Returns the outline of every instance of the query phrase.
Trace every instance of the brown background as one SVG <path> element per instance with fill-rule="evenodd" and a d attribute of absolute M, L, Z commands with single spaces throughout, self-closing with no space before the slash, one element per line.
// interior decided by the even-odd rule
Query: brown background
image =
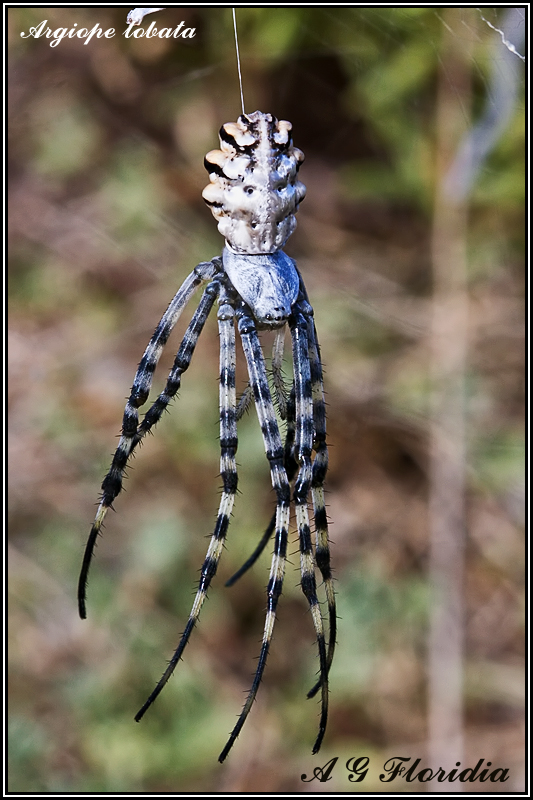
<path fill-rule="evenodd" d="M 184 658 L 161 698 L 139 726 L 132 717 L 158 679 L 185 623 L 218 503 L 218 339 L 214 318 L 206 327 L 178 400 L 139 453 L 98 547 L 89 585 L 89 619 L 78 620 L 75 599 L 77 576 L 100 485 L 119 431 L 124 400 L 148 337 L 180 283 L 195 264 L 220 252 L 222 241 L 200 195 L 206 180 L 202 156 L 217 145 L 217 128 L 240 113 L 230 8 L 172 8 L 144 20 L 173 28 L 182 20 L 197 29 L 195 39 L 124 39 L 126 9 L 19 9 L 9 8 L 9 328 L 10 790 L 31 792 L 328 791 L 425 791 L 429 784 L 379 783 L 386 758 L 399 754 L 428 761 L 428 629 L 431 607 L 429 497 L 446 497 L 448 486 L 436 486 L 429 445 L 440 426 L 439 379 L 447 374 L 456 391 L 446 409 L 466 426 L 446 432 L 457 467 L 458 524 L 445 535 L 466 538 L 451 579 L 464 578 L 464 608 L 452 628 L 463 633 L 464 714 L 456 719 L 464 734 L 464 749 L 441 766 L 473 766 L 480 757 L 511 772 L 505 791 L 523 789 L 523 458 L 524 110 L 522 80 L 506 128 L 449 228 L 438 202 L 439 188 L 463 135 L 483 113 L 494 65 L 503 64 L 503 44 L 475 9 L 245 8 L 238 11 L 246 105 L 293 121 L 295 144 L 307 154 L 300 176 L 309 189 L 287 252 L 299 262 L 315 311 L 326 375 L 331 466 L 326 486 L 340 618 L 337 656 L 332 670 L 330 723 L 321 754 L 311 757 L 319 707 L 304 698 L 318 668 L 312 627 L 299 586 L 298 556 L 291 556 L 265 679 L 248 722 L 226 764 L 216 762 L 249 685 L 262 632 L 269 555 L 230 590 L 223 583 L 252 551 L 273 510 L 273 495 L 254 410 L 240 423 L 240 493 L 220 569 Z M 115 27 L 113 39 L 65 40 L 51 48 L 48 40 L 19 37 L 45 18 L 50 27 Z M 435 342 L 435 314 L 448 290 L 468 316 Z M 463 247 L 464 271 L 451 262 L 449 285 L 435 243 L 443 230 Z M 365 782 L 351 785 L 343 764 L 358 755 L 371 758 Z M 302 783 L 299 776 L 339 756 L 329 783 Z M 179 343 L 179 331 L 170 342 L 155 383 L 161 386 Z M 499 26 L 501 12 L 483 8 L 483 16 Z M 453 347 L 465 358 L 445 365 Z"/>

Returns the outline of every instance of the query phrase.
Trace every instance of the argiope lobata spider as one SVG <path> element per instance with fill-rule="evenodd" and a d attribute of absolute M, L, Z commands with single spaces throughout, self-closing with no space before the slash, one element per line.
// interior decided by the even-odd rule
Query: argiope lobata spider
<path fill-rule="evenodd" d="M 181 657 L 195 625 L 222 552 L 237 489 L 237 421 L 254 398 L 276 497 L 276 510 L 260 542 L 250 558 L 227 584 L 232 585 L 257 559 L 273 534 L 274 549 L 267 591 L 267 611 L 260 656 L 253 683 L 240 716 L 218 761 L 225 759 L 242 728 L 257 693 L 267 659 L 285 568 L 292 491 L 299 541 L 302 590 L 309 604 L 319 649 L 319 678 L 307 697 L 321 692 L 321 718 L 313 753 L 319 751 L 327 724 L 328 676 L 334 653 L 336 634 L 335 598 L 331 574 L 327 520 L 323 489 L 328 462 L 321 360 L 312 310 L 297 265 L 281 249 L 296 226 L 295 213 L 306 189 L 296 178 L 304 154 L 292 145 L 291 123 L 257 111 L 221 126 L 220 149 L 209 152 L 204 162 L 211 179 L 202 196 L 213 212 L 226 243 L 221 256 L 198 265 L 183 283 L 159 323 L 142 357 L 123 416 L 122 434 L 109 471 L 102 484 L 102 497 L 85 551 L 78 587 L 79 615 L 86 618 L 86 586 L 92 554 L 107 511 L 120 492 L 129 457 L 148 432 L 154 427 L 180 388 L 182 373 L 189 367 L 198 338 L 216 301 L 220 344 L 220 472 L 224 484 L 217 519 L 202 569 L 197 593 L 181 640 L 156 688 L 135 717 L 138 722 L 166 684 Z M 146 403 L 160 354 L 185 306 L 200 284 L 208 282 L 183 339 L 164 389 L 139 423 L 138 409 Z M 258 333 L 262 329 L 276 330 L 272 366 L 272 381 L 281 417 L 286 423 L 285 444 L 281 437 Z M 239 330 L 250 381 L 238 404 L 235 387 L 235 324 Z M 291 333 L 294 370 L 292 388 L 286 396 L 281 373 L 284 334 L 287 323 Z M 329 615 L 329 632 L 327 644 L 316 587 L 315 572 L 318 567 L 324 583 Z M 313 547 L 308 510 L 309 493 L 312 497 L 316 540 Z"/>

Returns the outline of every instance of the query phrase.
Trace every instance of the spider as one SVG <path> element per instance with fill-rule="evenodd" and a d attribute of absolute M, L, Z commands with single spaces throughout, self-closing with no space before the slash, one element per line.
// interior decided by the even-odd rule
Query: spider
<path fill-rule="evenodd" d="M 217 518 L 203 566 L 195 599 L 183 635 L 161 679 L 136 716 L 138 722 L 163 689 L 185 650 L 218 565 L 226 537 L 237 489 L 237 421 L 254 399 L 276 497 L 276 510 L 254 553 L 226 584 L 231 586 L 257 559 L 273 535 L 274 546 L 267 592 L 267 610 L 260 655 L 253 683 L 238 720 L 218 760 L 224 762 L 248 716 L 264 672 L 284 577 L 291 506 L 293 502 L 300 545 L 301 588 L 308 602 L 318 645 L 319 677 L 307 697 L 321 693 L 321 716 L 312 754 L 319 752 L 326 729 L 328 704 L 328 677 L 336 641 L 336 615 L 323 487 L 328 465 L 322 369 L 313 312 L 297 265 L 281 249 L 296 226 L 295 213 L 307 190 L 297 178 L 304 154 L 292 145 L 292 123 L 258 111 L 241 115 L 236 123 L 227 123 L 220 129 L 220 150 L 209 151 L 204 161 L 211 180 L 202 195 L 218 222 L 218 229 L 226 239 L 222 256 L 199 264 L 182 284 L 159 323 L 141 359 L 124 413 L 121 437 L 110 468 L 102 484 L 102 496 L 86 547 L 78 587 L 79 614 L 86 618 L 86 589 L 91 558 L 107 511 L 121 491 L 128 460 L 148 432 L 157 423 L 180 387 L 182 373 L 187 370 L 206 321 L 216 301 L 220 346 L 220 471 L 223 487 Z M 165 387 L 140 422 L 138 409 L 147 402 L 156 366 L 170 334 L 184 308 L 198 287 L 208 283 L 184 335 Z M 258 330 L 276 330 L 272 361 L 272 383 L 280 417 L 286 422 L 285 443 L 281 439 Z M 250 381 L 238 403 L 235 386 L 235 327 L 239 332 Z M 291 391 L 286 393 L 281 372 L 284 334 L 287 324 L 291 333 L 294 369 Z M 329 620 L 327 642 L 316 588 L 315 569 L 319 570 L 325 587 Z M 316 541 L 313 546 L 308 509 L 309 493 L 312 497 Z"/>

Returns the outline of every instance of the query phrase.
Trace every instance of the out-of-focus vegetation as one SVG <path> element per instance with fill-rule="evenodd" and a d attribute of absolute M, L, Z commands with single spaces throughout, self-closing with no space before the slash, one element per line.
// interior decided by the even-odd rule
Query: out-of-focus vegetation
<path fill-rule="evenodd" d="M 206 327 L 178 400 L 139 453 L 99 545 L 90 578 L 87 622 L 76 617 L 76 581 L 99 487 L 119 432 L 124 399 L 148 338 L 179 284 L 195 264 L 220 252 L 223 243 L 201 198 L 204 153 L 217 145 L 217 129 L 240 113 L 231 12 L 228 8 L 174 8 L 146 18 L 143 25 L 196 27 L 194 39 L 124 39 L 127 8 L 10 8 L 7 12 L 9 51 L 9 314 L 10 792 L 348 791 L 408 791 L 413 784 L 379 782 L 384 760 L 394 755 L 424 758 L 426 751 L 426 634 L 427 630 L 429 319 L 432 284 L 430 246 L 435 190 L 436 96 L 444 26 L 462 42 L 472 86 L 464 116 L 474 122 L 484 107 L 498 36 L 473 8 L 243 8 L 237 10 L 246 110 L 260 109 L 293 121 L 295 143 L 307 154 L 301 175 L 309 190 L 287 252 L 298 260 L 314 306 L 326 372 L 331 464 L 327 487 L 340 620 L 337 656 L 332 670 L 330 723 L 321 754 L 310 756 L 319 715 L 315 702 L 304 699 L 318 669 L 312 625 L 299 587 L 298 555 L 291 556 L 265 679 L 248 722 L 226 764 L 216 762 L 249 685 L 262 632 L 269 555 L 230 590 L 223 583 L 250 554 L 270 517 L 274 499 L 254 411 L 240 423 L 240 493 L 220 569 L 184 658 L 160 699 L 139 726 L 132 718 L 162 673 L 187 617 L 218 501 L 218 338 L 214 319 Z M 483 167 L 470 199 L 468 220 L 467 527 L 465 594 L 465 766 L 483 758 L 511 771 L 506 791 L 522 789 L 523 631 L 522 541 L 523 469 L 524 102 L 521 94 L 511 120 Z M 115 27 L 115 38 L 60 42 L 19 36 L 45 19 L 49 27 Z M 349 783 L 343 765 L 349 757 L 369 756 L 370 773 L 361 784 Z M 336 755 L 340 760 L 327 785 L 299 780 Z M 179 330 L 162 360 L 156 383 L 161 387 L 179 341 Z M 483 9 L 483 15 L 497 26 L 501 9 Z"/>

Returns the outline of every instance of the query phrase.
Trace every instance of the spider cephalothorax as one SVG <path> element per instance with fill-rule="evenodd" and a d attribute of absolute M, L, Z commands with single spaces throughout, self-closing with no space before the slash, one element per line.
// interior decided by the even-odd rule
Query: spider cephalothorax
<path fill-rule="evenodd" d="M 142 357 L 124 413 L 121 437 L 110 469 L 102 484 L 102 497 L 85 551 L 78 591 L 80 616 L 86 618 L 86 584 L 93 550 L 108 508 L 120 492 L 128 460 L 139 443 L 159 420 L 180 387 L 182 373 L 189 367 L 197 341 L 216 301 L 220 344 L 220 470 L 223 486 L 217 519 L 202 569 L 197 593 L 181 640 L 162 678 L 136 717 L 138 722 L 163 688 L 180 659 L 196 623 L 223 550 L 237 489 L 237 422 L 253 396 L 260 425 L 276 497 L 276 510 L 255 552 L 229 582 L 231 586 L 257 559 L 272 536 L 275 542 L 267 591 L 267 612 L 260 657 L 253 683 L 242 712 L 219 759 L 225 760 L 248 715 L 264 671 L 284 576 L 291 505 L 294 505 L 299 541 L 302 590 L 309 604 L 318 645 L 320 664 L 319 679 L 307 696 L 321 692 L 320 729 L 312 752 L 319 751 L 327 723 L 328 677 L 335 647 L 336 617 L 323 486 L 328 464 L 321 362 L 312 309 L 295 262 L 280 250 L 296 226 L 295 213 L 306 189 L 296 178 L 304 154 L 292 146 L 291 123 L 257 111 L 220 128 L 221 149 L 209 152 L 205 161 L 212 183 L 202 192 L 227 242 L 221 256 L 198 265 L 181 286 L 158 325 Z M 147 402 L 155 369 L 170 334 L 189 299 L 202 283 L 208 283 L 181 343 L 165 387 L 140 422 L 138 409 Z M 281 437 L 258 331 L 262 328 L 277 329 L 271 366 L 272 384 L 281 418 L 286 422 L 285 442 Z M 238 403 L 235 388 L 235 328 L 239 333 L 248 369 L 249 384 Z M 286 394 L 281 374 L 284 336 L 287 324 L 291 334 L 293 358 L 293 380 L 290 392 Z M 329 634 L 327 643 L 317 594 L 315 573 L 318 568 L 323 579 L 329 611 Z M 312 540 L 308 508 L 310 493 L 314 510 L 315 544 Z"/>

